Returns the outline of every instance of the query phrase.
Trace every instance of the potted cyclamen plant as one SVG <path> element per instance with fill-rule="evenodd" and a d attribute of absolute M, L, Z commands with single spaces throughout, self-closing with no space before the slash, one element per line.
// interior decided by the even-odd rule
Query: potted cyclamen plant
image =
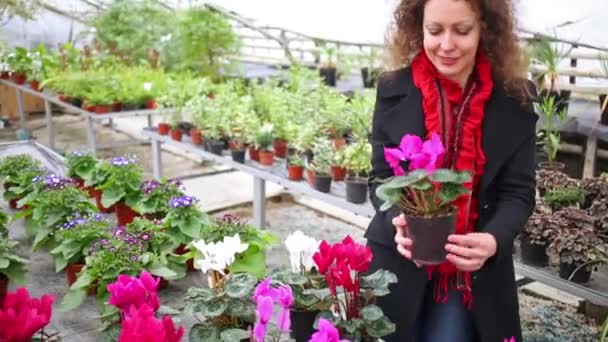
<path fill-rule="evenodd" d="M 407 134 L 402 139 L 398 148 L 385 148 L 385 159 L 396 175 L 388 180 L 380 180 L 381 184 L 376 191 L 377 196 L 384 202 L 379 210 L 386 211 L 395 205 L 402 211 L 408 223 L 408 235 L 415 241 L 412 247 L 412 257 L 419 265 L 435 265 L 444 262 L 447 254 L 445 247 L 448 236 L 456 232 L 457 207 L 453 204 L 460 196 L 470 191 L 463 185 L 472 178 L 467 171 L 455 171 L 448 169 L 438 169 L 437 165 L 442 159 L 445 150 L 438 134 L 433 134 L 431 139 L 423 142 L 420 137 Z M 408 163 L 408 173 L 403 168 L 403 162 Z"/>
<path fill-rule="evenodd" d="M 348 175 L 346 179 L 346 198 L 348 202 L 360 204 L 365 202 L 367 198 L 368 184 L 368 176 L 371 169 L 371 160 L 372 150 L 371 145 L 366 140 L 360 139 L 347 146 L 344 151 L 345 155 L 345 165 L 347 169 Z"/>
<path fill-rule="evenodd" d="M 331 143 L 328 139 L 322 138 L 316 139 L 312 149 L 314 156 L 314 161 L 307 163 L 307 167 L 312 173 L 312 183 L 316 191 L 327 193 L 330 191 L 331 183 L 331 178 L 330 174 L 333 152 Z"/>
<path fill-rule="evenodd" d="M 273 130 L 274 128 L 272 124 L 263 124 L 260 128 L 256 136 L 256 145 L 259 151 L 260 164 L 267 166 L 272 166 L 274 162 L 274 151 L 272 150 L 273 138 Z"/>
<path fill-rule="evenodd" d="M 270 341 L 275 342 L 283 341 L 282 336 L 290 332 L 291 326 L 290 310 L 294 301 L 294 296 L 291 287 L 283 284 L 272 286 L 270 278 L 267 278 L 255 287 L 253 298 L 256 305 L 256 322 L 250 335 L 251 341 L 258 342 Z M 279 309 L 276 315 L 274 315 L 275 306 Z"/>
<path fill-rule="evenodd" d="M 52 305 L 55 299 L 53 295 L 45 294 L 38 298 L 31 298 L 27 288 L 22 287 L 17 289 L 14 293 L 7 293 L 6 297 L 3 302 L 0 297 L 0 303 L 4 302 L 0 307 L 0 337 L 5 341 L 55 341 L 57 337 L 56 334 L 49 335 L 43 330 L 50 322 L 52 315 Z"/>
<path fill-rule="evenodd" d="M 185 245 L 196 239 L 200 239 L 203 227 L 210 223 L 210 218 L 197 207 L 198 199 L 190 196 L 175 196 L 170 199 L 168 203 L 170 208 L 164 220 L 164 224 L 167 228 L 167 232 L 172 236 L 174 240 L 181 244 Z"/>
<path fill-rule="evenodd" d="M 76 151 L 67 155 L 65 159 L 68 170 L 67 171 L 67 176 L 72 178 L 76 182 L 80 188 L 84 189 L 85 180 L 90 180 L 97 164 L 97 159 L 90 154 L 78 151 Z"/>
<path fill-rule="evenodd" d="M 115 211 L 119 225 L 125 225 L 133 221 L 134 218 L 139 214 L 132 209 L 136 207 L 141 195 L 140 189 L 142 181 L 142 169 L 136 164 L 134 159 L 122 157 L 115 157 L 108 161 L 104 161 L 100 162 L 98 167 L 105 176 L 101 182 L 95 187 L 102 191 L 101 204 L 107 208 L 115 205 Z"/>
<path fill-rule="evenodd" d="M 77 275 L 85 265 L 85 259 L 89 249 L 95 241 L 111 238 L 110 229 L 110 223 L 100 214 L 96 214 L 85 217 L 75 217 L 70 219 L 59 228 L 55 233 L 55 239 L 58 245 L 49 252 L 54 257 L 56 273 L 65 268 L 69 287 L 76 281 Z"/>

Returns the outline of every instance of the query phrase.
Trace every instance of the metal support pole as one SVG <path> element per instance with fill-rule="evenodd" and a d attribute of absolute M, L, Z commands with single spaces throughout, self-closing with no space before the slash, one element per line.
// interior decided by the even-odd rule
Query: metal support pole
<path fill-rule="evenodd" d="M 17 88 L 15 88 L 18 111 L 20 116 L 20 128 L 27 131 L 27 123 L 25 115 L 23 100 L 23 94 L 21 90 Z"/>
<path fill-rule="evenodd" d="M 595 171 L 595 166 L 597 154 L 597 137 L 593 133 L 587 138 L 587 142 L 585 150 L 585 157 L 583 173 L 583 178 L 590 178 L 594 177 Z"/>
<path fill-rule="evenodd" d="M 162 176 L 162 169 L 161 150 L 160 141 L 154 137 L 153 136 L 151 142 L 152 150 L 153 176 L 156 180 L 160 181 Z"/>
<path fill-rule="evenodd" d="M 254 215 L 253 219 L 254 221 L 254 225 L 260 229 L 265 229 L 266 224 L 265 215 L 265 204 L 266 200 L 265 189 L 265 180 L 262 178 L 254 177 L 254 196 L 253 203 Z"/>
<path fill-rule="evenodd" d="M 147 116 L 147 120 L 148 128 L 152 128 L 152 123 L 153 125 L 152 119 L 152 115 L 148 114 Z"/>
<path fill-rule="evenodd" d="M 87 137 L 89 148 L 91 154 L 96 157 L 96 141 L 94 126 L 94 122 L 88 113 L 85 116 L 87 133 Z"/>
<path fill-rule="evenodd" d="M 52 115 L 51 106 L 48 100 L 44 100 L 45 109 L 45 113 L 47 125 L 48 143 L 49 148 L 52 150 L 56 149 L 55 148 L 54 143 L 54 129 L 52 119 Z"/>

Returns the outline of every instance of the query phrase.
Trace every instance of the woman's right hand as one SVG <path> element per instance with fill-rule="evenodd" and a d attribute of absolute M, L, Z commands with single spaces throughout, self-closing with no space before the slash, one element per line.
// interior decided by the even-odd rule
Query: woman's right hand
<path fill-rule="evenodd" d="M 406 258 L 412 261 L 412 255 L 411 248 L 414 242 L 409 238 L 407 236 L 407 229 L 408 225 L 403 214 L 393 218 L 392 222 L 396 229 L 395 240 L 397 247 L 398 252 Z M 419 267 L 421 265 L 415 264 Z"/>

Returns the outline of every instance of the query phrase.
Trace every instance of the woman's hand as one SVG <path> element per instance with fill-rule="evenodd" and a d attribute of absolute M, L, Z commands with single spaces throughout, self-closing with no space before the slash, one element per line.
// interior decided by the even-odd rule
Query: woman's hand
<path fill-rule="evenodd" d="M 495 255 L 497 251 L 497 243 L 495 237 L 488 233 L 469 233 L 465 235 L 453 234 L 448 237 L 448 243 L 445 248 L 448 253 L 446 259 L 462 271 L 472 272 L 480 269 L 488 259 Z"/>
<path fill-rule="evenodd" d="M 395 240 L 397 247 L 398 252 L 406 258 L 410 260 L 412 259 L 411 249 L 413 242 L 410 238 L 407 237 L 407 222 L 403 214 L 402 214 L 394 218 L 392 222 L 396 229 Z M 421 266 L 416 263 L 419 268 Z"/>

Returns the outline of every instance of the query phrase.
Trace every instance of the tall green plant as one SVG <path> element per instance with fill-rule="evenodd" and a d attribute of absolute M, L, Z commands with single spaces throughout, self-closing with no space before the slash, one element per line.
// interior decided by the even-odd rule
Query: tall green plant
<path fill-rule="evenodd" d="M 550 92 L 555 90 L 557 81 L 559 76 L 559 71 L 558 69 L 559 65 L 563 60 L 572 50 L 572 46 L 568 47 L 554 43 L 548 39 L 540 39 L 532 42 L 531 46 L 532 60 L 544 68 L 543 72 L 541 72 L 537 81 L 537 85 L 540 89 L 544 87 L 543 81 L 548 76 L 550 84 L 548 90 Z"/>
<path fill-rule="evenodd" d="M 556 125 L 562 122 L 566 118 L 566 114 L 565 110 L 558 110 L 558 103 L 552 95 L 541 99 L 539 103 L 535 103 L 536 110 L 542 117 L 544 136 L 543 135 L 544 148 L 548 158 L 549 164 L 552 165 L 556 158 L 560 145 L 560 135 Z"/>

